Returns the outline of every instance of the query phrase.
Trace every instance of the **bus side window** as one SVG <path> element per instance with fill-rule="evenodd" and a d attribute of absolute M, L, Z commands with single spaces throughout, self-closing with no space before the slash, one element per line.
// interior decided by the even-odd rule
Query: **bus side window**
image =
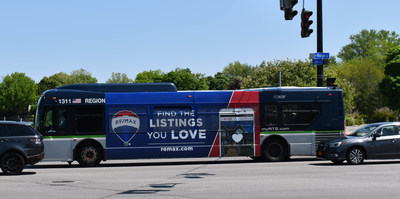
<path fill-rule="evenodd" d="M 53 126 L 53 111 L 54 110 L 50 109 L 46 111 L 44 115 L 44 130 L 45 132 L 54 131 Z"/>
<path fill-rule="evenodd" d="M 283 104 L 282 108 L 283 116 L 283 124 L 286 125 L 301 125 L 305 126 L 309 125 L 318 117 L 320 113 L 320 109 L 318 105 L 319 104 L 311 103 L 289 103 L 287 104 Z"/>
<path fill-rule="evenodd" d="M 277 125 L 279 120 L 278 111 L 278 106 L 276 105 L 271 104 L 267 104 L 265 105 L 264 106 L 264 117 L 262 123 L 263 121 L 263 126 L 266 126 Z"/>
<path fill-rule="evenodd" d="M 60 109 L 58 112 L 58 130 L 67 130 L 68 124 L 68 114 L 67 110 L 63 109 Z"/>
<path fill-rule="evenodd" d="M 101 135 L 105 134 L 105 115 L 104 110 L 105 110 L 104 106 L 84 106 L 80 107 L 77 107 L 75 116 L 76 118 L 76 133 L 84 135 L 85 134 L 92 134 Z"/>
<path fill-rule="evenodd" d="M 45 135 L 49 135 L 66 134 L 69 129 L 70 125 L 69 123 L 68 110 L 64 108 L 53 108 L 45 111 L 44 118 L 44 132 L 40 132 Z"/>

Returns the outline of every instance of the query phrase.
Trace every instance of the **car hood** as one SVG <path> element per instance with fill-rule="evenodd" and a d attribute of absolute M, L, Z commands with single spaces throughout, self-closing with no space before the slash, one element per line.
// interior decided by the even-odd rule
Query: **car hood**
<path fill-rule="evenodd" d="M 347 141 L 345 142 L 355 142 L 359 140 L 363 139 L 366 137 L 352 136 L 345 136 L 347 137 L 339 138 L 338 138 L 330 140 L 325 141 L 325 143 L 330 143 L 339 142 L 345 140 Z"/>

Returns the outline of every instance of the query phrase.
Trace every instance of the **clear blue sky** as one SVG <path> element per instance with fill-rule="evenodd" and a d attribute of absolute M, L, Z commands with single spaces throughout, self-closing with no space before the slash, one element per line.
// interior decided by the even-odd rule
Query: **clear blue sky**
<path fill-rule="evenodd" d="M 316 52 L 316 0 L 305 0 L 305 9 L 314 11 L 312 18 L 314 24 L 310 27 L 315 30 L 309 38 L 304 39 L 300 38 L 300 14 L 291 21 L 284 21 L 284 12 L 279 9 L 279 0 L 107 0 L 69 0 L 65 1 L 43 0 L 0 0 L 0 78 L 15 72 L 23 72 L 38 83 L 44 76 L 50 76 L 59 72 L 69 73 L 83 67 L 101 82 L 105 82 L 113 72 L 125 73 L 133 79 L 139 71 L 160 69 L 166 73 L 178 67 L 188 68 L 193 72 L 211 75 L 221 71 L 231 62 L 238 61 L 252 65 L 258 65 L 263 61 L 271 61 L 275 59 L 307 59 L 310 52 Z M 323 5 L 324 51 L 336 56 L 342 47 L 350 42 L 349 36 L 358 33 L 363 29 L 389 30 L 400 34 L 400 19 L 399 15 L 400 1 L 394 0 L 375 1 L 369 0 L 360 1 L 338 0 L 324 0 Z M 299 0 L 295 8 L 300 13 L 303 1 Z"/>

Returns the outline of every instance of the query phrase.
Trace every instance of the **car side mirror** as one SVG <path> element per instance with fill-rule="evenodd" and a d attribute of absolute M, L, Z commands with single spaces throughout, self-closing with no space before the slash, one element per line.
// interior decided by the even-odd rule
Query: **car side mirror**
<path fill-rule="evenodd" d="M 381 135 L 377 133 L 373 134 L 373 140 L 376 140 L 377 137 L 381 137 Z"/>

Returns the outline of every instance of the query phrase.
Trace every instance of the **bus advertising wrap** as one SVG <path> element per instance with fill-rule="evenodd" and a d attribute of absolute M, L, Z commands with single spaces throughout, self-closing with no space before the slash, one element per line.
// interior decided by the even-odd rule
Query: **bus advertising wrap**
<path fill-rule="evenodd" d="M 147 105 L 143 105 L 141 93 L 120 94 L 116 93 L 106 95 L 107 104 L 106 109 L 108 117 L 108 127 L 106 147 L 107 151 L 107 159 L 132 158 L 182 157 L 202 157 L 235 156 L 242 155 L 255 156 L 255 128 L 254 115 L 255 111 L 251 108 L 242 109 L 240 108 L 228 108 L 232 98 L 233 92 L 218 92 L 219 96 L 211 96 L 214 103 L 203 106 L 199 105 L 195 106 L 193 100 L 210 100 L 204 95 L 193 96 L 190 92 L 183 92 L 181 93 L 172 93 L 175 95 L 173 106 L 162 93 L 153 93 L 152 99 L 164 99 L 162 103 L 153 100 L 153 103 L 146 101 Z M 170 92 L 167 96 L 171 96 Z"/>

